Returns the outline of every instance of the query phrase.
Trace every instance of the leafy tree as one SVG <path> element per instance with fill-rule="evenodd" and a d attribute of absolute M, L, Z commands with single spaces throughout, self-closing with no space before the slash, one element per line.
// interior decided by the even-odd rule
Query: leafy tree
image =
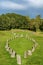
<path fill-rule="evenodd" d="M 40 15 L 37 15 L 36 18 L 32 18 L 31 20 L 31 18 L 27 16 L 23 16 L 18 14 L 10 13 L 6 13 L 8 14 L 4 14 L 0 15 L 0 30 L 5 30 L 16 29 L 14 28 L 19 29 L 25 29 L 29 30 L 36 31 L 40 29 L 42 32 L 43 30 L 43 19 L 41 19 Z"/>

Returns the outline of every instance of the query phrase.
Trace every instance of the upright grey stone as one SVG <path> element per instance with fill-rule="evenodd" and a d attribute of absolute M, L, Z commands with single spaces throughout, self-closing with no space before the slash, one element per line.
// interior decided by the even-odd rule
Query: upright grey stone
<path fill-rule="evenodd" d="M 33 45 L 32 50 L 33 53 L 35 51 L 35 47 Z"/>
<path fill-rule="evenodd" d="M 11 58 L 15 58 L 15 56 L 16 52 L 14 51 L 12 51 L 11 56 Z"/>
<path fill-rule="evenodd" d="M 21 65 L 21 56 L 17 54 L 17 64 Z"/>
<path fill-rule="evenodd" d="M 9 53 L 10 47 L 9 47 L 5 49 L 7 50 L 5 51 L 8 51 Z"/>
<path fill-rule="evenodd" d="M 32 51 L 30 50 L 28 50 L 28 55 L 31 56 L 32 55 Z"/>
<path fill-rule="evenodd" d="M 9 54 L 12 54 L 12 49 L 10 48 L 9 50 Z"/>

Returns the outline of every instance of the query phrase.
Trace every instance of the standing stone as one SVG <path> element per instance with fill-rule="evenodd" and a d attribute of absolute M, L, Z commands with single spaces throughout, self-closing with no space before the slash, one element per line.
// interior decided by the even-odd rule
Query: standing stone
<path fill-rule="evenodd" d="M 35 47 L 32 47 L 32 52 L 36 51 L 35 50 Z"/>
<path fill-rule="evenodd" d="M 12 49 L 10 48 L 9 50 L 9 54 L 12 54 Z"/>
<path fill-rule="evenodd" d="M 8 48 L 9 46 L 8 42 L 6 42 L 5 48 Z"/>
<path fill-rule="evenodd" d="M 17 55 L 17 64 L 21 65 L 21 56 L 19 55 Z"/>
<path fill-rule="evenodd" d="M 15 58 L 16 52 L 12 50 L 11 57 L 11 58 Z"/>
<path fill-rule="evenodd" d="M 24 58 L 27 58 L 27 51 L 25 51 L 24 54 Z"/>
<path fill-rule="evenodd" d="M 10 47 L 6 48 L 6 51 L 9 51 L 10 49 Z"/>
<path fill-rule="evenodd" d="M 32 56 L 30 55 L 32 55 L 32 51 L 30 50 L 28 50 L 28 55 Z"/>
<path fill-rule="evenodd" d="M 38 45 L 38 43 L 35 43 L 35 49 Z"/>
<path fill-rule="evenodd" d="M 35 44 L 36 41 L 33 39 L 32 40 Z"/>

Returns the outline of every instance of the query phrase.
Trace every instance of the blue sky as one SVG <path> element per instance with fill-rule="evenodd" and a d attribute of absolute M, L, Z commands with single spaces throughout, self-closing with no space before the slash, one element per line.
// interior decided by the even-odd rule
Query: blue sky
<path fill-rule="evenodd" d="M 33 18 L 37 15 L 41 15 L 42 18 L 43 16 L 43 0 L 0 0 L 0 14 L 9 13 L 17 13 L 22 15 L 31 16 L 29 17 Z"/>

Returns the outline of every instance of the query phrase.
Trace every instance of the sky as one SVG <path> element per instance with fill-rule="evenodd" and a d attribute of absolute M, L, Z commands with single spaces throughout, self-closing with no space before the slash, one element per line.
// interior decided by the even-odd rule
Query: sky
<path fill-rule="evenodd" d="M 22 14 L 20 15 L 30 16 L 32 18 L 36 17 L 37 15 L 41 15 L 42 19 L 43 17 L 43 0 L 0 0 L 0 14 L 13 13 Z"/>

